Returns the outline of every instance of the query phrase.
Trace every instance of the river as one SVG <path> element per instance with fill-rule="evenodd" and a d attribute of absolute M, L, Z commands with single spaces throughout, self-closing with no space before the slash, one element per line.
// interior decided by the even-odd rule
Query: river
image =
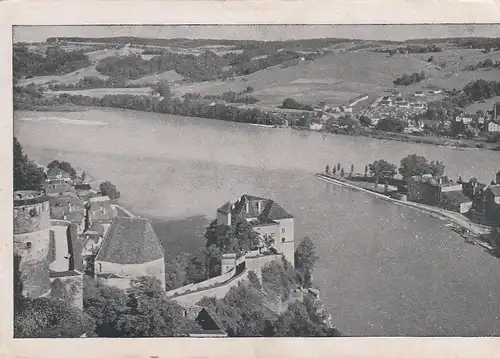
<path fill-rule="evenodd" d="M 460 175 L 465 179 L 474 176 L 488 184 L 500 166 L 500 152 L 475 149 L 458 150 L 427 145 L 280 129 L 270 129 L 220 121 L 111 109 L 92 109 L 82 112 L 56 113 L 16 112 L 14 131 L 30 157 L 37 162 L 47 163 L 54 159 L 66 160 L 95 177 L 112 181 L 121 191 L 121 202 L 138 214 L 164 220 L 175 220 L 176 225 L 163 224 L 162 239 L 177 250 L 190 240 L 190 248 L 203 244 L 203 226 L 214 218 L 218 206 L 245 193 L 273 198 L 296 217 L 296 243 L 305 235 L 311 235 L 316 245 L 319 258 L 313 277 L 336 327 L 348 335 L 359 336 L 409 335 L 416 336 L 463 336 L 496 335 L 500 333 L 500 261 L 479 247 L 466 244 L 460 236 L 445 228 L 441 221 L 406 207 L 396 206 L 365 194 L 334 186 L 314 178 L 313 174 L 340 161 L 347 172 L 353 163 L 356 170 L 363 171 L 366 164 L 382 158 L 397 165 L 405 155 L 415 153 L 431 160 L 442 160 L 450 177 L 455 179 Z M 61 117 L 80 120 L 82 124 L 57 120 Z"/>

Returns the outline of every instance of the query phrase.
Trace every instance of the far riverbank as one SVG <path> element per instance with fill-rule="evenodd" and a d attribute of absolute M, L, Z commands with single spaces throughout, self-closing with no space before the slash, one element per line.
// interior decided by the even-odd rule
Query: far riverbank
<path fill-rule="evenodd" d="M 484 140 L 470 139 L 461 139 L 443 138 L 432 136 L 419 136 L 407 134 L 386 132 L 374 130 L 366 130 L 358 131 L 354 134 L 338 133 L 333 133 L 322 130 L 320 132 L 326 134 L 338 134 L 348 136 L 356 136 L 367 137 L 382 140 L 387 140 L 412 143 L 456 148 L 459 150 L 462 148 L 470 148 L 491 150 L 496 151 L 500 151 L 500 143 L 488 142 Z M 45 112 L 73 112 L 86 111 L 90 109 L 103 107 L 110 108 L 117 108 L 126 110 L 131 108 L 121 107 L 114 105 L 104 106 L 106 105 L 95 106 L 91 97 L 87 105 L 70 103 L 49 105 L 19 104 L 17 110 L 21 110 Z M 308 128 L 293 125 L 292 129 L 315 132 L 319 132 L 316 130 L 312 130 Z M 262 125 L 261 121 L 257 120 L 253 122 L 240 122 L 253 125 Z M 147 109 L 135 108 L 133 110 L 144 112 L 155 112 Z M 228 122 L 224 119 L 214 118 L 197 117 L 201 119 L 213 119 Z M 272 129 L 281 128 L 277 125 L 264 125 Z M 180 113 L 176 115 L 185 116 Z"/>

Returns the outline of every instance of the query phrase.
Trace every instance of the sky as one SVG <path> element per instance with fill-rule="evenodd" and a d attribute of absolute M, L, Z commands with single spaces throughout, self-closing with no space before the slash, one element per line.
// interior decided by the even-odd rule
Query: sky
<path fill-rule="evenodd" d="M 218 39 L 259 40 L 275 41 L 279 40 L 321 38 L 346 38 L 370 40 L 383 40 L 402 41 L 412 39 L 454 37 L 500 37 L 500 24 L 485 25 L 481 24 L 461 24 L 457 25 L 202 25 L 175 25 L 119 26 L 115 25 L 103 26 L 13 26 L 13 42 L 43 42 L 49 37 L 107 37 L 128 36 L 152 38 L 195 38 Z"/>

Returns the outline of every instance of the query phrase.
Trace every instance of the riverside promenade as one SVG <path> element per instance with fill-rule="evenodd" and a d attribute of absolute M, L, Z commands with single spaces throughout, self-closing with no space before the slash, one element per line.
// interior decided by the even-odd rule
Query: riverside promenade
<path fill-rule="evenodd" d="M 409 207 L 429 214 L 432 216 L 454 224 L 462 228 L 469 230 L 470 233 L 477 236 L 485 235 L 491 232 L 491 228 L 490 227 L 474 223 L 464 216 L 458 213 L 435 207 L 423 204 L 395 199 L 379 193 L 336 179 L 321 173 L 317 173 L 315 176 L 319 179 L 336 185 L 367 193 L 386 201 L 394 203 L 394 204 Z"/>

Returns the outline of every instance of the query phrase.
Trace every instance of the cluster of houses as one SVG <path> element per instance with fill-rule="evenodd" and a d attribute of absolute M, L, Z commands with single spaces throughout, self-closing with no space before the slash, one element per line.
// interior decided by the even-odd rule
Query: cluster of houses
<path fill-rule="evenodd" d="M 83 275 L 90 275 L 104 283 L 123 289 L 130 287 L 131 280 L 143 276 L 155 277 L 165 290 L 165 256 L 163 247 L 149 220 L 132 214 L 79 178 L 72 178 L 68 172 L 56 167 L 46 171 L 46 181 L 44 191 L 14 191 L 14 251 L 21 256 L 21 268 L 26 295 L 34 297 L 49 297 L 54 294 L 54 281 L 58 280 L 66 289 L 73 292 L 72 304 L 81 309 L 83 305 Z M 217 224 L 232 225 L 232 218 L 237 216 L 249 222 L 259 235 L 261 245 L 255 248 L 257 252 L 247 253 L 258 257 L 268 250 L 273 254 L 283 254 L 293 265 L 294 259 L 294 218 L 273 200 L 244 194 L 234 202 L 228 202 L 217 210 Z M 194 318 L 209 336 L 226 336 L 215 315 L 200 306 Z M 223 265 L 225 269 L 221 275 L 232 269 L 231 265 Z M 184 314 L 188 316 L 188 308 Z"/>
<path fill-rule="evenodd" d="M 407 180 L 408 186 L 407 200 L 414 201 L 429 205 L 442 207 L 449 210 L 468 215 L 475 218 L 481 223 L 492 226 L 500 226 L 500 170 L 496 175 L 496 180 L 492 182 L 489 186 L 478 182 L 477 180 L 473 178 L 467 182 L 460 181 L 454 182 L 449 180 L 445 177 L 435 177 L 428 175 L 413 176 Z"/>
<path fill-rule="evenodd" d="M 404 132 L 410 133 L 413 132 L 421 132 L 424 126 L 423 122 L 416 122 L 411 118 L 416 115 L 424 113 L 427 109 L 427 102 L 417 99 L 419 96 L 418 92 L 412 97 L 405 97 L 400 93 L 395 93 L 389 96 L 383 96 L 378 99 L 367 109 L 361 112 L 361 115 L 365 116 L 371 119 L 372 126 L 376 126 L 381 119 L 392 118 L 396 118 L 408 122 Z"/>

